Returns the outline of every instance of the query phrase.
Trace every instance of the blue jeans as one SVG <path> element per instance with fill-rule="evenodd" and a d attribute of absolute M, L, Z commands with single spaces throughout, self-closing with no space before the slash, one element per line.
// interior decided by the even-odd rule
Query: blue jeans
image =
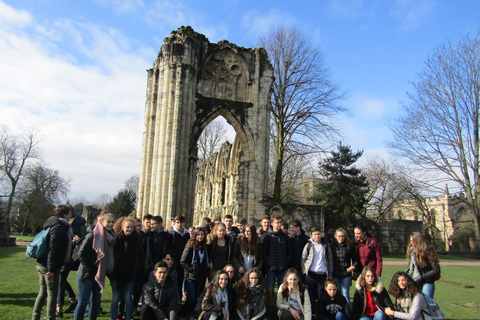
<path fill-rule="evenodd" d="M 346 314 L 340 311 L 335 314 L 335 320 L 347 320 Z M 319 320 L 327 320 L 331 318 L 326 318 L 328 317 L 321 313 L 317 313 L 317 316 Z"/>
<path fill-rule="evenodd" d="M 114 320 L 117 318 L 118 312 L 118 306 L 122 297 L 125 302 L 125 319 L 131 319 L 133 310 L 133 291 L 134 281 L 132 280 L 122 286 L 116 278 L 111 281 L 112 290 L 111 313 L 111 319 Z"/>
<path fill-rule="evenodd" d="M 184 305 L 184 310 L 186 314 L 190 313 L 194 313 L 193 311 L 195 307 L 196 301 L 203 291 L 205 286 L 205 280 L 194 280 L 187 278 L 184 279 L 185 283 L 185 289 L 187 292 L 187 299 Z"/>
<path fill-rule="evenodd" d="M 57 295 L 59 279 L 60 269 L 55 271 L 53 279 L 47 280 L 45 276 L 47 272 L 47 268 L 40 264 L 36 262 L 36 269 L 38 273 L 39 281 L 39 291 L 37 296 L 35 302 L 32 314 L 32 320 L 40 320 L 42 312 L 42 308 L 45 303 L 45 300 L 47 300 L 47 306 L 46 319 L 55 319 Z"/>
<path fill-rule="evenodd" d="M 423 293 L 429 296 L 433 299 L 434 297 L 435 288 L 435 284 L 433 283 L 424 283 L 422 287 L 422 293 Z"/>
<path fill-rule="evenodd" d="M 273 271 L 269 269 L 267 269 L 266 276 L 266 280 L 269 287 L 273 296 L 274 292 L 275 286 L 276 281 L 278 281 L 278 286 L 280 286 L 283 282 L 287 270 L 286 269 L 281 271 Z"/>
<path fill-rule="evenodd" d="M 336 278 L 338 289 L 341 290 L 342 295 L 345 297 L 350 308 L 351 306 L 351 304 L 349 294 L 350 288 L 352 281 L 352 277 L 350 276 L 348 277 L 340 278 Z"/>
<path fill-rule="evenodd" d="M 93 279 L 88 279 L 77 275 L 78 293 L 78 303 L 75 309 L 74 314 L 74 320 L 83 320 L 87 304 L 90 303 L 90 308 L 89 315 L 89 320 L 96 320 L 99 310 L 101 299 L 101 289 L 97 282 Z M 90 297 L 92 298 L 90 302 Z"/>
<path fill-rule="evenodd" d="M 361 320 L 387 320 L 387 316 L 386 315 L 383 311 L 377 310 L 374 316 L 369 316 L 363 315 L 358 319 Z"/>

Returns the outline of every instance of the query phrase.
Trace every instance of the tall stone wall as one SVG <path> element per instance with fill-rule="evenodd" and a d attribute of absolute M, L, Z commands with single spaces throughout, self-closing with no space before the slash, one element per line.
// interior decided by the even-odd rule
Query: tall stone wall
<path fill-rule="evenodd" d="M 423 224 L 421 221 L 403 220 L 386 220 L 379 222 L 378 229 L 379 233 L 378 237 L 380 241 L 383 253 L 395 253 L 406 252 L 406 249 L 410 240 L 410 234 L 413 232 L 419 232 L 423 234 Z"/>
<path fill-rule="evenodd" d="M 141 217 L 146 214 L 161 215 L 166 221 L 179 214 L 185 215 L 189 224 L 193 222 L 195 209 L 194 205 L 197 167 L 197 141 L 203 129 L 218 116 L 223 116 L 236 131 L 238 151 L 232 164 L 236 166 L 234 178 L 224 178 L 236 186 L 231 189 L 231 201 L 235 203 L 236 214 L 246 217 L 259 215 L 263 210 L 262 201 L 266 198 L 268 173 L 269 113 L 268 106 L 273 78 L 273 71 L 264 48 L 246 49 L 223 40 L 215 44 L 210 43 L 206 37 L 196 32 L 191 27 L 181 27 L 166 38 L 157 58 L 148 73 L 147 96 L 145 110 L 145 126 L 139 188 L 139 199 L 137 205 L 137 216 Z M 213 198 L 207 201 L 218 201 Z"/>

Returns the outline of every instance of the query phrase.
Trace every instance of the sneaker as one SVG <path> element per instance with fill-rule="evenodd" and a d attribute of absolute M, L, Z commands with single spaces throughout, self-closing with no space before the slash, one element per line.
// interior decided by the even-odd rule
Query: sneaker
<path fill-rule="evenodd" d="M 74 312 L 75 309 L 78 303 L 78 301 L 76 302 L 71 302 L 67 308 L 62 312 L 66 313 L 69 313 Z"/>
<path fill-rule="evenodd" d="M 63 318 L 63 312 L 56 312 L 56 318 Z"/>

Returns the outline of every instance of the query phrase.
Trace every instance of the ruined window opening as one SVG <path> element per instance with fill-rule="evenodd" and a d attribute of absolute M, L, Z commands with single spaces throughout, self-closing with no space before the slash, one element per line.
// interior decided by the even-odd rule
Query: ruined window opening
<path fill-rule="evenodd" d="M 222 184 L 221 201 L 221 205 L 225 205 L 225 201 L 226 185 L 226 179 L 224 178 L 222 178 Z"/>

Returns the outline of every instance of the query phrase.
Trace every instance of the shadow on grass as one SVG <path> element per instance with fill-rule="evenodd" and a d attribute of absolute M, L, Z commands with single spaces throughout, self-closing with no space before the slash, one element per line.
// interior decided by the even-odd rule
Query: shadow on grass
<path fill-rule="evenodd" d="M 37 296 L 37 293 L 0 293 L 0 304 L 5 305 L 27 306 L 33 307 L 35 300 Z"/>
<path fill-rule="evenodd" d="M 25 256 L 26 246 L 15 246 L 13 247 L 2 247 L 2 250 L 0 250 L 0 259 L 7 258 L 20 253 L 23 252 L 26 260 L 30 259 Z"/>

